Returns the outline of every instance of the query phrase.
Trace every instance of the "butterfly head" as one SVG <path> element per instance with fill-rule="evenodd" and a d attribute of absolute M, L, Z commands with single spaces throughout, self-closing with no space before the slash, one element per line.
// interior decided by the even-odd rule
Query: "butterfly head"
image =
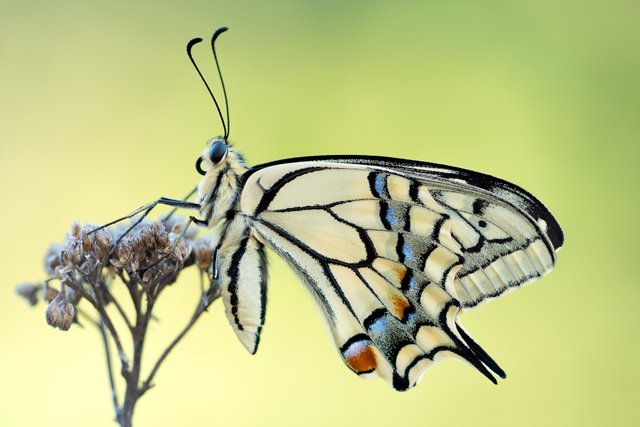
<path fill-rule="evenodd" d="M 220 136 L 214 138 L 208 142 L 207 146 L 201 155 L 196 159 L 196 169 L 199 174 L 205 177 L 209 171 L 219 168 L 225 163 L 229 150 L 227 142 L 225 138 Z"/>
<path fill-rule="evenodd" d="M 206 147 L 196 161 L 195 168 L 202 177 L 198 185 L 198 193 L 197 200 L 201 207 L 201 218 L 205 218 L 210 224 L 214 224 L 224 217 L 228 211 L 232 208 L 240 176 L 248 169 L 241 155 L 235 151 L 224 137 L 219 136 L 210 140 Z"/>

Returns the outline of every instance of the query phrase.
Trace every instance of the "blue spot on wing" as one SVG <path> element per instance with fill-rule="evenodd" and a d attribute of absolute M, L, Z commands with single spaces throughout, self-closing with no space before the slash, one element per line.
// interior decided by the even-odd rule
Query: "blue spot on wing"
<path fill-rule="evenodd" d="M 364 339 L 353 343 L 347 348 L 343 351 L 343 356 L 346 358 L 357 356 L 358 354 L 362 353 L 371 342 L 369 339 Z"/>
<path fill-rule="evenodd" d="M 375 178 L 375 186 L 376 192 L 380 195 L 384 194 L 385 186 L 385 177 L 381 174 L 377 174 Z"/>
<path fill-rule="evenodd" d="M 386 214 L 386 220 L 388 224 L 392 227 L 396 224 L 395 223 L 396 220 L 394 212 L 392 208 L 388 208 Z"/>
<path fill-rule="evenodd" d="M 413 259 L 413 253 L 411 247 L 405 242 L 402 247 L 402 250 L 404 258 L 405 261 L 409 261 Z"/>
<path fill-rule="evenodd" d="M 376 334 L 380 334 L 384 333 L 387 328 L 387 318 L 386 316 L 382 316 L 377 319 L 369 326 L 369 330 L 372 332 Z"/>
<path fill-rule="evenodd" d="M 416 315 L 414 311 L 407 316 L 406 323 L 409 324 L 413 323 L 414 319 L 415 321 Z"/>

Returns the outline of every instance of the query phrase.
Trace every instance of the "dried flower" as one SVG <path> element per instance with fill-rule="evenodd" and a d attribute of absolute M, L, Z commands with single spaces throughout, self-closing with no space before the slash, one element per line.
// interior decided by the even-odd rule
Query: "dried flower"
<path fill-rule="evenodd" d="M 159 252 L 163 253 L 163 254 L 167 252 L 171 245 L 171 243 L 169 235 L 166 230 L 161 230 L 163 231 L 158 231 L 155 235 L 155 240 L 156 246 Z"/>
<path fill-rule="evenodd" d="M 44 291 L 44 295 L 43 297 L 45 302 L 50 303 L 57 296 L 59 292 L 55 289 L 45 283 Z"/>
<path fill-rule="evenodd" d="M 149 227 L 144 229 L 140 232 L 140 239 L 144 247 L 150 250 L 154 250 L 155 248 L 155 236 L 154 229 L 153 227 Z"/>
<path fill-rule="evenodd" d="M 82 229 L 80 238 L 82 241 L 83 250 L 87 253 L 92 251 L 96 242 L 96 233 L 89 234 L 93 227 L 85 225 Z"/>
<path fill-rule="evenodd" d="M 123 268 L 127 266 L 132 256 L 132 248 L 129 240 L 125 240 L 118 245 L 115 252 L 116 257 L 111 259 L 110 262 L 114 267 L 119 268 Z"/>
<path fill-rule="evenodd" d="M 188 258 L 191 253 L 191 246 L 186 243 L 181 238 L 177 243 L 172 255 L 172 258 L 181 263 L 182 263 Z"/>
<path fill-rule="evenodd" d="M 55 244 L 51 244 L 46 253 L 45 258 L 44 265 L 45 269 L 48 274 L 53 274 L 57 266 L 61 265 L 61 253 L 62 245 L 54 243 Z"/>
<path fill-rule="evenodd" d="M 47 323 L 51 326 L 67 331 L 73 322 L 75 317 L 75 309 L 72 303 L 67 298 L 65 292 L 59 292 L 47 308 L 45 315 Z"/>
<path fill-rule="evenodd" d="M 176 221 L 170 229 L 169 227 L 170 232 L 174 234 L 181 234 L 184 230 L 184 225 L 182 222 L 178 222 Z"/>
<path fill-rule="evenodd" d="M 15 291 L 28 302 L 32 306 L 36 305 L 38 301 L 38 295 L 42 288 L 41 284 L 24 283 L 17 286 Z"/>
<path fill-rule="evenodd" d="M 96 246 L 94 252 L 94 254 L 99 261 L 105 263 L 110 253 L 111 247 L 113 242 L 113 238 L 106 230 L 101 230 L 94 233 L 95 237 L 95 242 Z"/>
<path fill-rule="evenodd" d="M 62 252 L 62 262 L 65 264 L 71 264 L 72 266 L 76 266 L 80 264 L 84 258 L 83 244 L 80 240 L 74 239 L 68 245 L 65 251 Z"/>
<path fill-rule="evenodd" d="M 78 221 L 74 221 L 72 224 L 71 231 L 71 236 L 72 236 L 77 239 L 79 236 L 80 238 L 81 228 L 80 224 Z"/>
<path fill-rule="evenodd" d="M 213 252 L 210 245 L 209 241 L 204 239 L 199 239 L 194 245 L 193 250 L 195 257 L 195 261 L 200 269 L 203 271 L 208 271 L 211 266 L 212 262 L 212 258 Z"/>

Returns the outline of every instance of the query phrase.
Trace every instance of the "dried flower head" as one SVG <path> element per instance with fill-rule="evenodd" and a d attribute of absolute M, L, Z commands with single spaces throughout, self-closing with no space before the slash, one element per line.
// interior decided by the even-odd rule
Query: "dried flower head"
<path fill-rule="evenodd" d="M 26 283 L 16 286 L 16 292 L 22 297 L 31 305 L 36 305 L 38 301 L 38 297 L 42 288 L 42 284 L 37 284 Z"/>
<path fill-rule="evenodd" d="M 44 258 L 44 263 L 45 271 L 50 275 L 54 273 L 56 268 L 61 265 L 61 254 L 62 244 L 54 243 L 49 246 Z"/>
<path fill-rule="evenodd" d="M 172 258 L 180 263 L 184 263 L 188 258 L 191 253 L 192 245 L 185 243 L 184 239 L 178 239 L 178 235 L 173 238 L 175 248 L 172 254 Z"/>
<path fill-rule="evenodd" d="M 75 318 L 75 309 L 73 304 L 68 300 L 65 292 L 59 292 L 47 308 L 45 316 L 46 320 L 49 325 L 60 329 L 66 331 L 69 329 Z"/>
<path fill-rule="evenodd" d="M 63 265 L 79 266 L 84 258 L 84 253 L 82 241 L 77 238 L 70 241 L 66 248 L 62 253 L 62 261 Z"/>
<path fill-rule="evenodd" d="M 100 230 L 90 235 L 95 236 L 95 248 L 92 248 L 95 256 L 98 261 L 102 263 L 105 263 L 109 255 L 113 242 L 113 238 L 111 234 L 105 230 Z"/>
<path fill-rule="evenodd" d="M 45 283 L 44 289 L 43 298 L 45 302 L 49 303 L 58 295 L 59 291 Z"/>
<path fill-rule="evenodd" d="M 210 241 L 209 239 L 198 239 L 194 244 L 193 248 L 193 252 L 195 256 L 195 261 L 200 269 L 203 271 L 207 271 L 211 268 L 212 262 L 213 252 Z"/>
<path fill-rule="evenodd" d="M 74 221 L 72 224 L 71 229 L 71 233 L 70 231 L 71 236 L 77 239 L 80 235 L 82 229 L 80 224 L 78 221 Z"/>
<path fill-rule="evenodd" d="M 165 254 L 168 250 L 170 246 L 171 241 L 170 240 L 169 234 L 165 229 L 160 230 L 156 226 L 154 230 L 155 232 L 154 236 L 155 240 L 155 244 L 157 248 L 160 253 Z"/>

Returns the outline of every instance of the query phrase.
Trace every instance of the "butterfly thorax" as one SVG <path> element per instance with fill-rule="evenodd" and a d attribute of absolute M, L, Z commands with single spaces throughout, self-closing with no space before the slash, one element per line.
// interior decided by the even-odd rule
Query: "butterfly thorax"
<path fill-rule="evenodd" d="M 219 163 L 215 164 L 209 160 L 208 155 L 212 143 L 217 142 L 214 138 L 208 145 L 201 157 L 203 159 L 202 163 L 203 169 L 207 171 L 198 185 L 197 197 L 196 201 L 201 205 L 200 212 L 200 218 L 206 221 L 209 226 L 214 226 L 227 217 L 229 213 L 234 211 L 239 192 L 240 178 L 248 169 L 241 154 L 235 151 L 229 146 L 223 159 Z"/>

